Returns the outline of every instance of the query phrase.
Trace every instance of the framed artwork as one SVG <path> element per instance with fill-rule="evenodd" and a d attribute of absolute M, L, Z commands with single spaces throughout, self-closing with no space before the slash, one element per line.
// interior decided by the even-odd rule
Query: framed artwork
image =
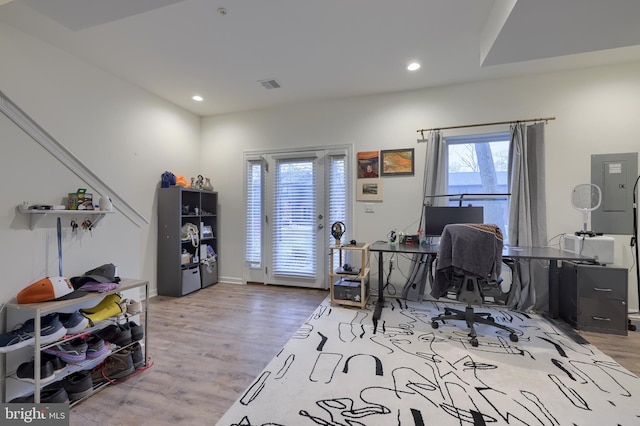
<path fill-rule="evenodd" d="M 383 183 L 382 179 L 378 178 L 363 178 L 357 180 L 356 201 L 383 201 Z"/>
<path fill-rule="evenodd" d="M 380 151 L 381 157 L 382 169 L 381 176 L 414 175 L 414 148 L 408 149 L 384 150 Z"/>
<path fill-rule="evenodd" d="M 357 177 L 358 179 L 363 178 L 375 178 L 379 177 L 379 151 L 367 151 L 365 152 L 358 152 L 357 155 L 358 166 Z"/>
<path fill-rule="evenodd" d="M 206 226 L 205 224 L 202 229 L 202 238 L 213 238 L 212 226 Z"/>

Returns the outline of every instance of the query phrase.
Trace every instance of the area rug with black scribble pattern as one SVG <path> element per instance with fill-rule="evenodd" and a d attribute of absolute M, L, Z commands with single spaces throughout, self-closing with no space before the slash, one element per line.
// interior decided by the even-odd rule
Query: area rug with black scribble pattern
<path fill-rule="evenodd" d="M 323 302 L 221 419 L 217 425 L 251 426 L 276 425 L 299 426 L 310 425 L 340 426 L 439 425 L 640 425 L 640 379 L 589 343 L 578 344 L 554 324 L 540 316 L 493 307 L 480 310 L 491 312 L 496 322 L 508 325 L 516 330 L 519 340 L 512 343 L 507 332 L 485 325 L 477 325 L 478 347 L 470 345 L 466 324 L 461 321 L 449 321 L 434 330 L 430 319 L 443 311 L 444 306 L 461 307 L 453 303 L 436 301 L 408 302 L 397 300 L 388 301 L 376 328 L 372 321 L 373 305 L 364 310 L 330 305 L 328 301 Z"/>

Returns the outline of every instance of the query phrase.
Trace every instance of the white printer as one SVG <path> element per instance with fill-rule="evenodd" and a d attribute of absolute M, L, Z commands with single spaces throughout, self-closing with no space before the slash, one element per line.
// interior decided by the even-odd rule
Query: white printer
<path fill-rule="evenodd" d="M 564 250 L 569 251 L 573 253 L 595 258 L 599 264 L 612 264 L 614 261 L 614 239 L 611 237 L 599 236 L 571 235 L 567 234 L 564 238 L 563 246 Z"/>

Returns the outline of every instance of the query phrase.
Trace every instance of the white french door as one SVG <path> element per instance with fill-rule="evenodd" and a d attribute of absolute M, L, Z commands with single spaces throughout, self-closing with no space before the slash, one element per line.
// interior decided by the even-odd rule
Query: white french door
<path fill-rule="evenodd" d="M 322 151 L 266 155 L 267 164 L 265 209 L 267 213 L 265 226 L 266 236 L 265 258 L 269 260 L 266 272 L 266 280 L 267 284 L 292 285 L 319 288 L 323 288 L 325 281 L 325 244 L 324 172 Z"/>
<path fill-rule="evenodd" d="M 249 156 L 245 155 L 246 173 L 245 185 L 247 230 L 245 238 L 245 255 L 244 280 L 270 284 L 320 288 L 327 288 L 328 248 L 330 241 L 330 220 L 345 220 L 347 205 L 347 156 L 345 150 L 337 154 L 323 150 L 300 151 L 302 152 L 270 153 Z"/>

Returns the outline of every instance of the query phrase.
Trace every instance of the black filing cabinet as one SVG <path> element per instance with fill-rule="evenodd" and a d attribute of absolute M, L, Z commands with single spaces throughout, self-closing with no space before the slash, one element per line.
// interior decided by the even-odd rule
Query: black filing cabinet
<path fill-rule="evenodd" d="M 560 296 L 559 305 L 561 318 L 579 330 L 585 330 L 612 334 L 627 335 L 628 319 L 627 294 L 628 290 L 628 269 L 612 266 L 582 264 L 571 262 L 562 262 L 562 268 L 560 268 Z"/>

